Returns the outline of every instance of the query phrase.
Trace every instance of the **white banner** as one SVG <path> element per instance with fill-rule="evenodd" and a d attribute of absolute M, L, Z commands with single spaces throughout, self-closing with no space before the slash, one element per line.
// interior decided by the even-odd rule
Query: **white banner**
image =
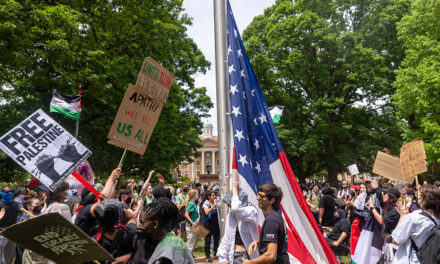
<path fill-rule="evenodd" d="M 46 185 L 49 189 L 53 190 L 68 176 L 77 168 L 81 162 L 91 155 L 90 151 L 75 138 L 43 111 L 39 109 L 15 127 L 0 138 L 0 148 L 10 157 L 26 170 L 38 179 L 42 184 Z"/>

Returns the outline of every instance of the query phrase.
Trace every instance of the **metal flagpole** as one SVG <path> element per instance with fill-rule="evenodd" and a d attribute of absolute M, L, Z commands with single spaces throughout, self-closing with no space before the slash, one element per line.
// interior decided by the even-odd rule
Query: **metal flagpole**
<path fill-rule="evenodd" d="M 227 141 L 227 135 L 228 131 L 226 111 L 226 100 L 228 99 L 227 86 L 228 88 L 226 71 L 227 67 L 227 45 L 226 8 L 226 4 L 225 0 L 214 0 L 214 25 L 215 31 L 216 77 L 216 93 L 218 134 L 219 144 L 219 176 L 221 191 L 221 197 L 224 197 L 229 190 L 228 164 L 227 149 L 228 142 Z M 227 205 L 222 202 L 221 209 L 221 235 L 223 236 L 225 228 L 225 223 L 228 211 Z"/>
<path fill-rule="evenodd" d="M 76 120 L 75 125 L 75 138 L 78 138 L 79 128 L 79 120 Z"/>

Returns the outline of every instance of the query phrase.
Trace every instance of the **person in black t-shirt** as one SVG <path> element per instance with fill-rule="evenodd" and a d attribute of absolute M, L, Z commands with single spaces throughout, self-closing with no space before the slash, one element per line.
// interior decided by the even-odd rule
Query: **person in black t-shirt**
<path fill-rule="evenodd" d="M 258 258 L 251 260 L 243 260 L 243 264 L 251 263 L 255 264 L 270 263 L 275 263 L 280 264 L 289 263 L 289 258 L 287 252 L 287 238 L 283 220 L 279 212 L 280 208 L 280 203 L 283 195 L 281 189 L 272 183 L 261 186 L 257 194 L 257 198 L 259 205 L 266 217 L 260 232 L 259 240 L 253 242 L 249 245 L 248 254 L 252 255 L 253 251 L 258 248 L 260 255 Z"/>
<path fill-rule="evenodd" d="M 323 226 L 327 226 L 332 227 L 335 223 L 334 210 L 335 212 L 335 201 L 333 200 L 337 197 L 335 197 L 333 189 L 329 187 L 325 187 L 322 191 L 323 196 L 321 198 L 319 202 L 319 224 Z"/>
<path fill-rule="evenodd" d="M 337 210 L 339 217 L 331 232 L 328 234 L 326 239 L 332 250 L 336 256 L 343 256 L 349 254 L 348 242 L 350 235 L 351 228 L 349 220 L 346 215 L 345 211 L 341 209 Z M 327 229 L 327 227 L 323 227 L 323 229 Z"/>

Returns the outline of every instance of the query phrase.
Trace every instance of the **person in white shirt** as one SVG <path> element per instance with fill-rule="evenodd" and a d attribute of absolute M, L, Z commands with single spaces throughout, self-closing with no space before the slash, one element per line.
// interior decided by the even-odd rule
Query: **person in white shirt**
<path fill-rule="evenodd" d="M 218 249 L 217 254 L 220 264 L 229 263 L 242 263 L 242 259 L 256 259 L 259 255 L 258 251 L 254 251 L 251 256 L 248 256 L 246 250 L 253 241 L 258 240 L 259 233 L 258 228 L 258 212 L 256 207 L 248 201 L 248 195 L 241 189 L 239 189 L 239 182 L 233 182 L 233 189 L 232 193 L 228 193 L 223 200 L 230 208 L 226 221 L 225 233 Z"/>
<path fill-rule="evenodd" d="M 399 222 L 397 226 L 391 234 L 395 244 L 399 246 L 395 256 L 393 264 L 419 264 L 420 262 L 417 257 L 415 248 L 421 248 L 428 238 L 434 225 L 433 221 L 421 213 L 426 213 L 438 223 L 436 224 L 440 224 L 440 191 L 431 185 L 423 185 L 421 195 L 419 198 L 419 204 L 421 209 L 408 214 L 405 206 L 399 206 L 399 212 L 401 215 Z M 415 242 L 415 246 L 411 244 Z"/>

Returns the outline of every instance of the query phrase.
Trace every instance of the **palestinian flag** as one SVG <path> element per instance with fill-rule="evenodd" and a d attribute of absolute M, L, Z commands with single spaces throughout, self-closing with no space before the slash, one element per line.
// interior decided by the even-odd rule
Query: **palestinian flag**
<path fill-rule="evenodd" d="M 36 177 L 33 177 L 33 178 L 30 183 L 29 182 L 28 188 L 34 190 L 34 191 L 38 191 L 42 190 L 44 191 L 48 191 L 50 190 L 39 181 L 38 180 Z"/>
<path fill-rule="evenodd" d="M 81 95 L 66 96 L 62 95 L 56 90 L 54 90 L 53 93 L 53 97 L 50 104 L 50 112 L 56 112 L 61 114 L 74 120 L 78 120 L 80 118 L 81 112 Z"/>
<path fill-rule="evenodd" d="M 275 124 L 279 123 L 281 118 L 284 107 L 282 106 L 275 106 L 270 108 L 269 107 L 269 111 L 273 122 Z"/>
<path fill-rule="evenodd" d="M 362 231 L 358 241 L 356 247 L 354 254 L 352 257 L 352 264 L 375 264 L 379 261 L 382 254 L 382 249 L 384 244 L 384 240 L 381 234 L 381 226 L 374 217 L 374 216 L 371 212 L 366 221 L 362 227 Z"/>

